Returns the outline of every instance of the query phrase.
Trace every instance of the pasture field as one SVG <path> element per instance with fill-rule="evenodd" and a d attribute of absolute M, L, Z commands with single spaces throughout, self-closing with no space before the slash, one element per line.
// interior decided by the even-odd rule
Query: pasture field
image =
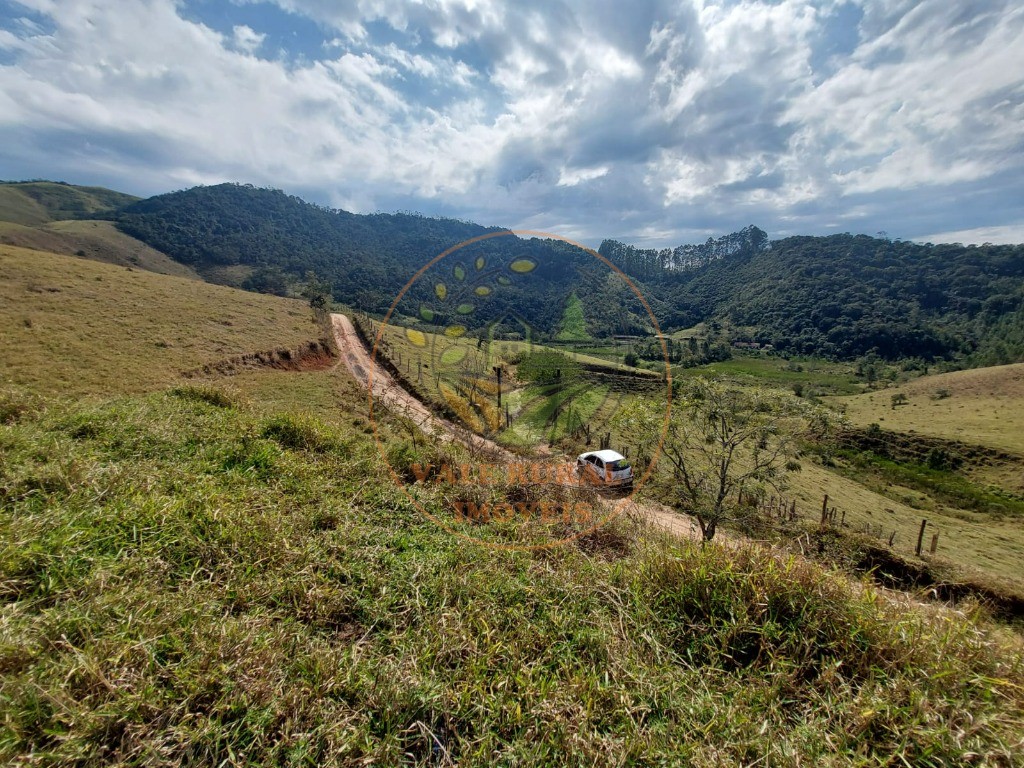
<path fill-rule="evenodd" d="M 47 223 L 32 227 L 0 221 L 0 243 L 9 245 L 66 255 L 72 255 L 103 262 L 181 277 L 200 278 L 192 269 L 175 261 L 166 255 L 119 231 L 110 221 L 66 220 Z"/>
<path fill-rule="evenodd" d="M 904 384 L 851 397 L 836 398 L 828 402 L 841 408 L 852 423 L 861 427 L 876 423 L 887 429 L 920 434 L 986 446 L 1024 456 L 1024 363 L 920 377 Z M 909 402 L 893 408 L 892 399 L 896 393 L 903 393 Z"/>
<path fill-rule="evenodd" d="M 196 281 L 46 252 L 0 245 L 0 350 L 2 384 L 25 387 L 42 394 L 101 395 L 113 392 L 140 392 L 166 386 L 178 380 L 182 372 L 224 358 L 245 353 L 299 345 L 321 334 L 304 302 L 239 291 Z"/>
<path fill-rule="evenodd" d="M 864 386 L 856 379 L 854 365 L 847 363 L 835 363 L 819 359 L 791 360 L 765 354 L 734 353 L 734 357 L 728 360 L 692 367 L 672 366 L 672 377 L 689 377 L 696 376 L 717 377 L 740 384 L 759 383 L 778 388 L 792 389 L 798 385 L 806 395 L 834 395 L 860 393 Z"/>
<path fill-rule="evenodd" d="M 8 411 L 0 426 L 0 574 L 3 695 L 0 699 L 0 760 L 6 764 L 195 763 L 215 765 L 428 765 L 439 748 L 457 765 L 646 763 L 715 766 L 765 759 L 771 764 L 954 764 L 968 751 L 990 765 L 1013 765 L 1024 729 L 1021 638 L 983 618 L 921 607 L 851 582 L 814 564 L 757 547 L 700 547 L 623 519 L 573 545 L 535 551 L 505 551 L 457 539 L 430 522 L 393 483 L 365 426 L 365 402 L 359 397 L 338 404 L 353 418 L 331 425 L 312 413 L 262 412 L 213 384 L 86 402 L 53 401 Z M 472 531 L 485 542 L 533 541 L 541 532 L 510 523 Z M 449 488 L 419 487 L 419 502 L 442 518 Z"/>

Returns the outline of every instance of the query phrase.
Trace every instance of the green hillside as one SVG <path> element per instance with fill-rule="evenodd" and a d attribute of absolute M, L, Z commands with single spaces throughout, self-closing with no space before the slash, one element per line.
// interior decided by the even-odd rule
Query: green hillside
<path fill-rule="evenodd" d="M 752 226 L 706 243 L 656 251 L 639 250 L 608 239 L 600 253 L 625 272 L 644 295 L 663 331 L 673 332 L 707 322 L 731 328 L 732 340 L 769 344 L 782 352 L 849 360 L 872 354 L 885 359 L 954 359 L 975 365 L 1024 360 L 1024 339 L 1018 325 L 1024 302 L 1024 246 L 925 245 L 852 234 L 770 240 L 766 233 Z M 502 232 L 465 222 L 403 214 L 360 215 L 324 209 L 277 191 L 227 184 L 182 191 L 134 203 L 115 214 L 118 228 L 208 277 L 271 293 L 299 282 L 310 269 L 331 284 L 336 299 L 367 312 L 384 313 L 412 275 L 437 255 L 469 238 Z M 409 288 L 398 308 L 402 316 L 415 317 L 426 307 L 441 325 L 458 322 L 475 332 L 500 322 L 502 332 L 521 330 L 515 319 L 528 316 L 539 338 L 653 334 L 654 327 L 633 291 L 595 258 L 556 240 L 532 240 L 497 236 L 455 253 Z M 455 287 L 460 275 L 476 277 L 472 264 L 485 263 L 480 274 L 519 259 L 531 263 L 536 269 L 509 284 L 486 283 L 487 301 L 473 302 L 437 299 L 435 286 Z M 567 297 L 575 293 L 583 304 L 563 318 Z"/>
<path fill-rule="evenodd" d="M 404 419 L 378 408 L 371 419 L 365 394 L 343 366 L 306 373 L 260 370 L 189 384 L 177 371 L 231 352 L 286 345 L 309 336 L 309 309 L 298 302 L 64 256 L 0 245 L 3 377 L 0 393 L 0 757 L 3 764 L 388 765 L 490 765 L 959 764 L 1012 765 L 1019 760 L 1024 722 L 1024 649 L 1019 636 L 972 611 L 919 606 L 795 557 L 757 546 L 699 545 L 626 518 L 562 546 L 513 551 L 507 544 L 545 544 L 568 533 L 562 521 L 457 522 L 449 503 L 459 489 L 445 482 L 411 487 L 420 506 L 471 539 L 456 538 L 426 518 L 392 478 L 385 460 L 466 463 L 473 458 L 457 447 L 425 442 Z M 497 498 L 556 500 L 559 489 L 497 484 Z"/>
<path fill-rule="evenodd" d="M 408 288 L 398 312 L 409 317 L 428 317 L 438 329 L 457 323 L 477 332 L 498 323 L 500 332 L 522 332 L 521 318 L 528 318 L 536 334 L 551 335 L 560 321 L 562 305 L 581 273 L 593 284 L 587 294 L 595 299 L 595 322 L 608 329 L 628 321 L 639 332 L 649 331 L 650 321 L 635 322 L 644 312 L 630 294 L 623 305 L 618 286 L 603 285 L 609 271 L 588 253 L 562 243 L 502 235 L 503 230 L 450 219 L 435 219 L 409 214 L 360 215 L 324 209 L 278 191 L 228 183 L 162 195 L 133 204 L 116 214 L 119 229 L 176 259 L 209 279 L 273 293 L 301 281 L 310 270 L 331 285 L 336 301 L 383 315 L 413 275 L 444 251 L 470 239 L 498 235 L 472 244 L 436 265 Z M 518 272 L 510 267 L 514 264 L 526 267 Z"/>
<path fill-rule="evenodd" d="M 60 182 L 32 181 L 28 182 L 0 182 L 0 220 L 31 226 L 57 220 L 90 218 L 99 213 L 106 213 L 129 204 L 140 198 L 100 187 L 70 185 Z"/>

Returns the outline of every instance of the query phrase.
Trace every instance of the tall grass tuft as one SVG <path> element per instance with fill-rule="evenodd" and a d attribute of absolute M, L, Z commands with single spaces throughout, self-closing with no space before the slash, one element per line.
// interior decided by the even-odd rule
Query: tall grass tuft
<path fill-rule="evenodd" d="M 203 403 L 220 408 L 235 408 L 241 403 L 237 395 L 211 385 L 201 384 L 190 384 L 172 388 L 169 394 L 187 401 Z"/>

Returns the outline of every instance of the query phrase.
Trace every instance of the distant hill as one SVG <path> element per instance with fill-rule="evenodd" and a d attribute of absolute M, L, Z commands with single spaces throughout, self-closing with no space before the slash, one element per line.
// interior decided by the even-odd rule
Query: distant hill
<path fill-rule="evenodd" d="M 752 227 L 689 252 L 690 261 L 680 266 L 675 252 L 641 251 L 610 240 L 601 245 L 601 254 L 644 276 L 647 285 L 659 285 L 662 300 L 671 308 L 664 322 L 669 327 L 683 327 L 711 319 L 727 320 L 740 331 L 733 340 L 756 341 L 790 352 L 849 359 L 872 353 L 887 359 L 969 356 L 974 364 L 1002 364 L 1024 359 L 1024 246 L 976 246 L 920 244 L 847 234 L 824 237 L 793 237 L 769 242 L 762 231 Z"/>
<path fill-rule="evenodd" d="M 604 297 L 590 302 L 587 319 L 599 330 L 650 331 L 650 322 L 642 320 L 643 309 L 632 295 L 619 296 L 626 286 L 604 286 L 607 270 L 588 254 L 558 241 L 525 240 L 500 234 L 508 231 L 450 219 L 429 218 L 413 214 L 359 215 L 317 207 L 280 191 L 227 183 L 163 195 L 129 205 L 115 216 L 119 229 L 180 261 L 212 280 L 273 293 L 284 293 L 311 271 L 331 285 L 336 300 L 367 311 L 384 313 L 413 276 L 439 254 L 472 238 L 494 236 L 452 254 L 409 288 L 398 311 L 409 318 L 427 316 L 434 325 L 459 324 L 476 331 L 504 317 L 503 330 L 526 332 L 515 318 L 527 319 L 535 332 L 555 333 L 568 295 L 577 287 L 589 284 L 588 297 Z M 515 262 L 537 266 L 520 275 L 509 269 Z"/>
<path fill-rule="evenodd" d="M 884 358 L 956 358 L 977 366 L 1024 361 L 1024 246 L 925 245 L 853 234 L 771 240 L 764 231 L 753 226 L 705 243 L 655 251 L 606 240 L 599 251 L 640 287 L 664 331 L 708 323 L 724 328 L 734 341 L 759 342 L 785 352 L 848 359 L 874 355 Z M 49 182 L 0 183 L 0 220 L 14 223 L 0 230 L 0 241 L 101 258 L 73 237 L 112 240 L 112 230 L 82 230 L 82 223 L 52 223 L 58 219 L 107 218 L 124 234 L 147 244 L 146 261 L 131 255 L 133 239 L 112 250 L 93 247 L 111 261 L 171 272 L 171 261 L 212 281 L 285 296 L 300 291 L 311 273 L 330 285 L 336 301 L 371 312 L 384 313 L 412 275 L 437 255 L 467 239 L 500 235 L 505 229 L 405 213 L 361 215 L 315 206 L 281 191 L 234 184 L 200 187 L 142 200 L 108 190 Z M 501 319 L 498 332 L 530 332 L 550 337 L 558 334 L 566 301 L 573 291 L 582 299 L 582 332 L 597 337 L 611 333 L 647 335 L 654 329 L 633 293 L 587 255 L 560 242 L 496 236 L 456 253 L 411 286 L 397 309 L 405 320 L 463 326 L 472 334 Z M 498 283 L 497 275 L 519 258 L 537 265 L 529 275 Z M 486 297 L 468 295 L 473 286 L 487 290 Z M 34 233 L 16 230 L 14 224 L 36 228 Z M 49 240 L 64 237 L 61 248 Z"/>
<path fill-rule="evenodd" d="M 165 274 L 200 279 L 190 268 L 120 231 L 108 220 L 96 220 L 90 217 L 108 217 L 119 208 L 135 202 L 140 198 L 100 187 L 80 187 L 59 182 L 34 181 L 30 182 L 0 182 L 0 244 L 78 257 Z"/>
<path fill-rule="evenodd" d="M 44 181 L 12 182 L 0 182 L 0 220 L 30 226 L 61 220 L 94 218 L 98 214 L 107 213 L 141 199 L 134 196 L 100 187 L 77 186 L 59 182 Z"/>

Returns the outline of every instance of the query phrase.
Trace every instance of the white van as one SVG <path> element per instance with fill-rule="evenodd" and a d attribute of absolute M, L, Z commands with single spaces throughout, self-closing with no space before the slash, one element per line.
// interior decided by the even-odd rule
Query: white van
<path fill-rule="evenodd" d="M 633 471 L 631 466 L 624 456 L 615 451 L 607 449 L 580 454 L 577 459 L 577 470 L 582 480 L 600 486 L 614 488 L 631 488 L 633 483 Z"/>

